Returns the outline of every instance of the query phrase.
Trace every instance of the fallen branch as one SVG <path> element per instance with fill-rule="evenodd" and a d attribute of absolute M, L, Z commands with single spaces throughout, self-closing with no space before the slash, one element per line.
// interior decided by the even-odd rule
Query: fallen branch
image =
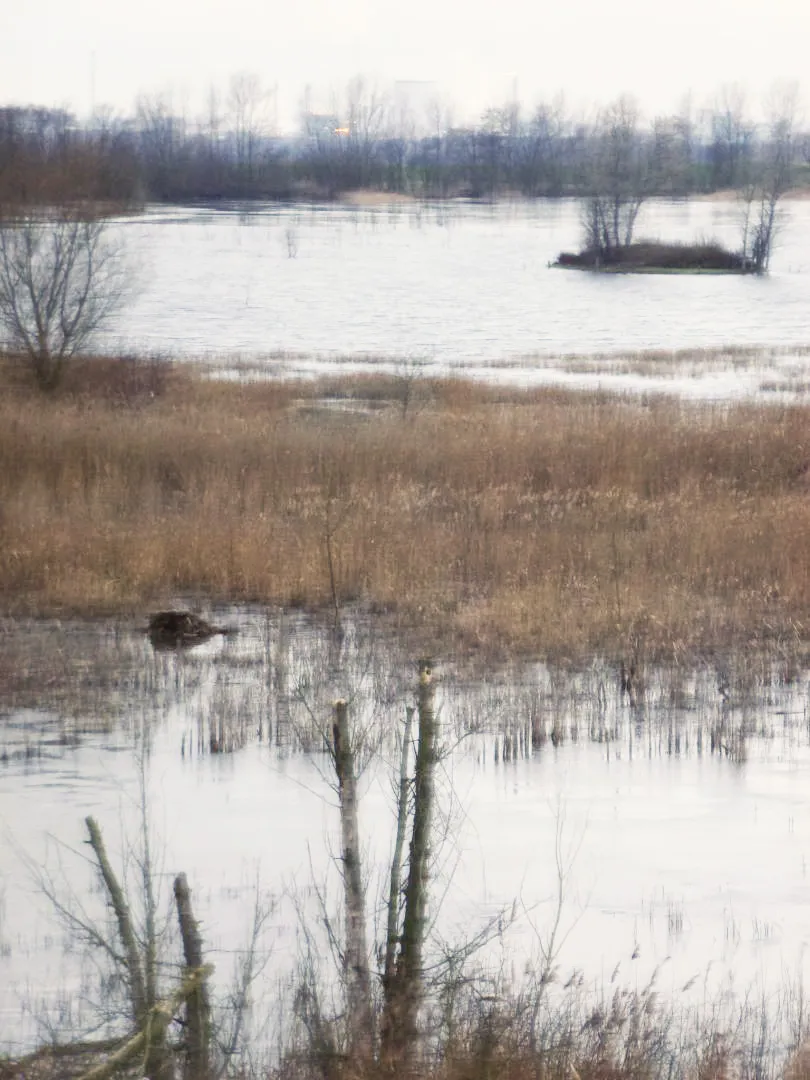
<path fill-rule="evenodd" d="M 159 1003 L 151 1009 L 144 1027 L 127 1041 L 123 1046 L 105 1061 L 83 1074 L 78 1080 L 107 1080 L 121 1067 L 147 1048 L 148 1042 L 154 1035 L 163 1035 L 180 1005 L 199 990 L 200 985 L 204 984 L 213 972 L 213 965 L 206 965 L 190 973 L 176 993 L 168 1001 Z"/>

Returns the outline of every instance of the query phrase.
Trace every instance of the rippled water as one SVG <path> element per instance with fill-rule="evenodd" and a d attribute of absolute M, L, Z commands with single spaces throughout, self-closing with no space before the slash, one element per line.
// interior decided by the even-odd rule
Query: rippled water
<path fill-rule="evenodd" d="M 730 971 L 740 989 L 757 979 L 771 987 L 803 966 L 810 848 L 810 676 L 778 662 L 707 662 L 698 671 L 650 670 L 642 703 L 632 707 L 619 693 L 617 672 L 601 661 L 570 674 L 539 666 L 505 671 L 481 683 L 458 671 L 440 669 L 437 693 L 446 755 L 439 776 L 441 832 L 432 910 L 444 939 L 456 940 L 517 899 L 515 927 L 491 947 L 517 980 L 552 921 L 556 888 L 555 839 L 559 828 L 566 874 L 563 925 L 569 933 L 557 962 L 561 977 L 580 969 L 590 985 L 642 984 L 657 970 L 659 987 L 678 998 L 695 977 L 701 991 L 721 985 Z M 82 858 L 84 815 L 96 815 L 115 854 L 136 831 L 140 748 L 147 747 L 145 766 L 153 826 L 159 842 L 164 899 L 176 871 L 187 872 L 220 990 L 229 979 L 236 951 L 245 946 L 257 879 L 276 905 L 261 947 L 273 957 L 256 1007 L 270 1009 L 278 979 L 292 967 L 298 941 L 292 894 L 312 913 L 313 885 L 328 882 L 330 903 L 338 902 L 333 853 L 338 837 L 334 792 L 313 719 L 328 726 L 335 696 L 348 697 L 354 720 L 379 734 L 379 748 L 363 777 L 361 817 L 373 895 L 380 891 L 391 838 L 391 780 L 396 767 L 394 738 L 414 693 L 414 669 L 392 641 L 358 624 L 337 651 L 328 634 L 307 622 L 252 612 L 221 613 L 240 625 L 240 633 L 188 653 L 153 653 L 142 634 L 90 626 L 19 624 L 15 633 L 30 662 L 31 681 L 19 680 L 0 726 L 0 1044 L 14 1050 L 31 1042 L 44 1009 L 56 1023 L 74 1020 L 84 972 L 38 894 L 20 854 L 70 881 L 92 907 L 101 901 Z M 48 673 L 50 711 L 24 708 Z M 231 752 L 210 754 L 211 734 Z"/>
<path fill-rule="evenodd" d="M 579 247 L 579 206 L 570 200 L 503 205 L 397 206 L 372 210 L 322 206 L 309 209 L 263 205 L 246 210 L 155 210 L 123 224 L 139 264 L 142 289 L 109 339 L 135 350 L 232 357 L 288 353 L 307 370 L 306 358 L 366 354 L 376 358 L 418 358 L 438 370 L 552 355 L 735 345 L 810 344 L 810 202 L 787 202 L 769 277 L 595 275 L 549 268 L 559 251 Z M 715 237 L 733 247 L 738 243 L 740 208 L 735 202 L 656 202 L 643 208 L 638 235 L 678 240 Z"/>

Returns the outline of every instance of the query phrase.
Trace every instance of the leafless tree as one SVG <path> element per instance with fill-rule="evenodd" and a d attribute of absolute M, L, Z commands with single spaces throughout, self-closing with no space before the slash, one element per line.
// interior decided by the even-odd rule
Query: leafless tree
<path fill-rule="evenodd" d="M 420 663 L 418 698 L 418 730 L 412 786 L 411 826 L 406 881 L 396 916 L 389 910 L 385 958 L 390 961 L 393 949 L 393 964 L 385 974 L 383 1015 L 381 1023 L 381 1058 L 389 1063 L 396 1061 L 407 1071 L 414 1061 L 418 1046 L 418 1015 L 425 990 L 424 955 L 428 929 L 427 904 L 430 879 L 429 867 L 433 841 L 432 832 L 435 809 L 435 774 L 438 761 L 439 726 L 435 710 L 431 662 L 423 659 Z M 406 810 L 401 801 L 398 810 L 400 819 Z M 391 938 L 391 928 L 396 926 L 394 943 Z M 398 820 L 397 837 L 399 841 L 401 826 Z"/>
<path fill-rule="evenodd" d="M 361 75 L 350 80 L 345 91 L 345 104 L 337 106 L 336 112 L 343 118 L 337 145 L 342 151 L 346 181 L 350 186 L 365 188 L 371 183 L 375 160 L 385 130 L 388 101 L 385 93 L 376 86 L 367 82 Z"/>
<path fill-rule="evenodd" d="M 427 181 L 425 194 L 432 197 L 445 197 L 448 193 L 446 170 L 449 137 L 455 122 L 453 105 L 445 96 L 437 95 L 430 100 L 427 108 L 429 128 L 431 132 L 430 143 L 432 147 L 431 163 L 426 176 Z"/>
<path fill-rule="evenodd" d="M 404 95 L 394 95 L 388 105 L 384 138 L 384 150 L 390 178 L 389 185 L 393 190 L 404 192 L 408 186 L 408 177 L 407 162 L 410 149 L 416 142 L 417 121 L 410 103 Z"/>
<path fill-rule="evenodd" d="M 228 101 L 234 138 L 237 164 L 245 169 L 249 178 L 252 176 L 262 141 L 270 131 L 270 105 L 272 94 L 264 89 L 260 79 L 255 73 L 242 72 L 233 76 L 231 80 Z"/>
<path fill-rule="evenodd" d="M 218 146 L 223 130 L 224 119 L 220 92 L 215 85 L 211 84 L 207 91 L 205 112 L 201 121 L 200 128 L 209 144 L 209 152 L 213 154 Z"/>
<path fill-rule="evenodd" d="M 631 245 L 638 213 L 650 190 L 647 153 L 639 131 L 639 111 L 632 100 L 623 96 L 600 115 L 593 135 L 590 192 L 583 207 L 583 223 L 587 249 L 607 254 L 617 248 Z"/>
<path fill-rule="evenodd" d="M 96 332 L 110 321 L 120 308 L 132 285 L 132 273 L 121 241 L 107 221 L 85 211 L 68 208 L 20 212 L 0 221 L 0 330 L 9 346 L 23 352 L 30 360 L 36 378 L 44 389 L 57 385 L 67 359 L 86 346 Z"/>
<path fill-rule="evenodd" d="M 690 99 L 687 95 L 679 112 L 673 115 L 657 117 L 653 119 L 650 153 L 650 176 L 655 191 L 660 194 L 685 195 L 690 191 L 693 183 L 694 126 Z"/>
<path fill-rule="evenodd" d="M 425 1009 L 442 994 L 451 972 L 457 975 L 504 923 L 503 913 L 455 947 L 433 939 L 435 912 L 428 914 L 428 898 L 437 874 L 437 838 L 446 839 L 447 820 L 439 821 L 437 774 L 443 755 L 440 718 L 435 706 L 431 661 L 421 660 L 416 702 L 405 709 L 405 724 L 393 753 L 399 764 L 393 776 L 394 832 L 391 857 L 386 869 L 385 896 L 380 898 L 375 945 L 370 949 L 367 935 L 370 901 L 358 821 L 358 780 L 380 751 L 386 730 L 365 717 L 353 717 L 347 700 L 335 701 L 329 722 L 319 706 L 309 706 L 302 686 L 299 698 L 308 718 L 297 730 L 304 746 L 313 738 L 327 754 L 322 776 L 336 793 L 340 820 L 340 854 L 335 856 L 342 882 L 342 918 L 336 921 L 329 912 L 325 889 L 316 892 L 329 947 L 340 968 L 338 995 L 319 978 L 316 946 L 307 920 L 300 910 L 306 949 L 296 1001 L 296 1015 L 303 1025 L 308 1049 L 325 1080 L 334 1078 L 336 1062 L 346 1061 L 353 1070 L 374 1064 L 409 1075 L 425 1047 Z"/>
<path fill-rule="evenodd" d="M 344 887 L 346 932 L 343 964 L 348 1010 L 348 1030 L 351 1050 L 362 1059 L 369 1059 L 372 1047 L 372 1012 L 371 981 L 366 934 L 366 913 L 358 816 L 358 799 L 355 755 L 346 701 L 341 700 L 335 703 L 332 747 L 334 767 L 337 779 L 341 821 L 342 869 Z"/>
<path fill-rule="evenodd" d="M 741 191 L 744 206 L 742 230 L 742 254 L 755 274 L 764 274 L 768 270 L 773 244 L 779 226 L 779 205 L 784 195 L 791 185 L 796 154 L 797 88 L 793 86 L 774 91 L 767 107 L 768 117 L 767 130 L 757 163 L 749 171 L 749 175 Z"/>
<path fill-rule="evenodd" d="M 305 964 L 299 1006 L 312 1050 L 325 1066 L 341 1044 L 355 1064 L 369 1062 L 377 1046 L 381 1061 L 404 1067 L 413 1061 L 418 1048 L 417 1020 L 426 987 L 424 953 L 429 930 L 427 912 L 435 807 L 435 775 L 439 760 L 439 724 L 434 705 L 434 687 L 430 662 L 421 661 L 416 708 L 407 708 L 405 729 L 400 743 L 399 770 L 396 785 L 396 837 L 391 861 L 382 940 L 374 951 L 381 964 L 382 1013 L 377 1033 L 373 991 L 374 980 L 366 933 L 368 902 L 359 831 L 357 782 L 378 751 L 381 732 L 366 722 L 351 719 L 347 702 L 339 699 L 333 706 L 331 727 L 300 697 L 331 766 L 324 775 L 337 794 L 341 829 L 341 852 L 339 862 L 343 893 L 343 931 L 328 916 L 323 895 L 319 898 L 330 944 L 340 960 L 342 992 L 345 996 L 345 1035 L 339 1040 L 321 1005 L 318 981 L 310 960 Z"/>
<path fill-rule="evenodd" d="M 527 126 L 519 147 L 518 173 L 519 185 L 524 194 L 531 196 L 539 195 L 558 196 L 563 193 L 565 181 L 565 165 L 566 147 L 570 140 L 571 123 L 563 95 L 558 95 L 552 102 L 539 104 Z"/>
<path fill-rule="evenodd" d="M 146 785 L 147 758 L 140 757 L 138 836 L 132 843 L 126 838 L 118 870 L 107 850 L 101 828 L 92 816 L 85 819 L 91 857 L 86 859 L 100 883 L 106 917 L 102 917 L 90 896 L 73 888 L 72 877 L 60 863 L 56 873 L 20 853 L 33 882 L 67 932 L 72 948 L 83 945 L 99 973 L 99 995 L 92 999 L 93 1031 L 107 1027 L 110 1038 L 87 1040 L 74 1031 L 65 1043 L 54 1030 L 50 1043 L 66 1056 L 80 1055 L 103 1059 L 83 1079 L 105 1080 L 138 1055 L 142 1063 L 138 1075 L 150 1080 L 176 1080 L 178 1062 L 183 1080 L 220 1080 L 249 1045 L 249 1033 L 245 1030 L 251 986 L 267 961 L 259 942 L 272 907 L 261 898 L 258 880 L 248 946 L 238 952 L 234 976 L 226 998 L 212 1003 L 209 981 L 213 968 L 207 965 L 203 940 L 185 873 L 174 875 L 173 905 L 161 903 L 162 866 L 155 854 Z M 171 929 L 172 905 L 179 925 L 180 950 Z"/>
<path fill-rule="evenodd" d="M 205 149 L 206 167 L 209 176 L 216 184 L 221 183 L 223 168 L 223 151 L 225 143 L 225 118 L 219 89 L 212 83 L 208 88 L 204 112 L 199 121 L 198 128 Z"/>
<path fill-rule="evenodd" d="M 742 181 L 752 151 L 755 129 L 747 113 L 745 90 L 736 83 L 722 87 L 710 117 L 710 142 L 709 149 L 712 187 L 716 188 L 735 188 Z"/>
<path fill-rule="evenodd" d="M 85 898 L 76 893 L 65 879 L 52 877 L 47 867 L 35 865 L 27 859 L 32 878 L 75 943 L 85 944 L 97 959 L 99 970 L 114 975 L 105 985 L 117 987 L 117 994 L 108 989 L 97 1007 L 103 1023 L 131 1032 L 148 1030 L 161 998 L 161 957 L 167 941 L 168 920 L 166 915 L 161 916 L 145 790 L 141 787 L 140 838 L 134 849 L 128 853 L 129 869 L 134 871 L 137 883 L 130 893 L 126 888 L 127 865 L 123 874 L 116 870 L 108 853 L 101 829 L 96 820 L 88 816 L 85 821 L 94 872 L 99 880 L 110 915 L 109 926 L 87 909 Z M 171 1072 L 165 1025 L 147 1037 L 142 1074 L 150 1080 L 168 1080 Z M 91 1050 L 98 1047 L 82 1043 Z"/>
<path fill-rule="evenodd" d="M 147 170 L 148 180 L 152 193 L 161 197 L 167 197 L 172 191 L 176 178 L 177 166 L 187 142 L 187 123 L 182 111 L 178 113 L 175 109 L 172 95 L 168 92 L 140 95 L 136 102 L 136 125 L 142 158 Z"/>
<path fill-rule="evenodd" d="M 487 191 L 491 198 L 496 194 L 497 190 L 513 178 L 518 154 L 518 147 L 522 133 L 522 127 L 519 101 L 514 98 L 505 102 L 502 106 L 489 108 L 482 114 L 480 137 L 482 141 L 484 154 Z"/>

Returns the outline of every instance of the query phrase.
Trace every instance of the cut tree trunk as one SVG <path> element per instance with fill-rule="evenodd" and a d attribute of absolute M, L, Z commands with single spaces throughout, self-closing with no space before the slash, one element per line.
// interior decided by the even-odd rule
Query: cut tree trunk
<path fill-rule="evenodd" d="M 200 979 L 186 999 L 185 1057 L 184 1076 L 189 1080 L 208 1080 L 212 1073 L 210 1056 L 211 1016 L 207 984 L 206 979 Z M 191 894 L 185 873 L 180 873 L 174 881 L 174 894 L 183 947 L 187 976 L 203 969 L 203 955 L 202 940 L 192 907 Z"/>
<path fill-rule="evenodd" d="M 342 853 L 341 857 L 345 900 L 346 936 L 343 966 L 346 985 L 348 1012 L 348 1032 L 350 1052 L 355 1059 L 370 1059 L 373 1046 L 371 986 L 366 934 L 365 891 L 363 887 L 359 831 L 355 757 L 348 721 L 348 708 L 345 700 L 335 702 L 333 730 L 335 770 L 337 775 L 340 812 Z"/>

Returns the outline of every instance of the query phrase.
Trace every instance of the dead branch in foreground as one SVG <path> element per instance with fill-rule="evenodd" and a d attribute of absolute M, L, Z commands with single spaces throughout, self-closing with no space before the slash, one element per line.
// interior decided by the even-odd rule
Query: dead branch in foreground
<path fill-rule="evenodd" d="M 144 1027 L 134 1035 L 106 1060 L 83 1074 L 80 1080 L 105 1080 L 143 1051 L 148 1051 L 149 1044 L 156 1036 L 161 1042 L 165 1037 L 166 1030 L 179 1006 L 193 996 L 212 974 L 213 968 L 210 964 L 192 972 L 184 981 L 182 985 L 168 1001 L 158 1003 L 150 1010 Z"/>

